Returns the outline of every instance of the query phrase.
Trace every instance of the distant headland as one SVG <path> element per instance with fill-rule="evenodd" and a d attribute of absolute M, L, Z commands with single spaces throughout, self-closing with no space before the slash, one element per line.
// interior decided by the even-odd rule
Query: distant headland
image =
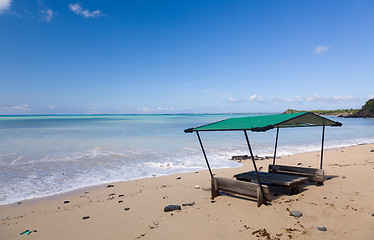
<path fill-rule="evenodd" d="M 374 118 L 374 97 L 373 99 L 369 99 L 361 109 L 347 109 L 327 110 L 316 110 L 308 111 L 319 115 L 334 115 L 339 117 L 350 118 Z M 289 113 L 306 112 L 301 110 L 287 109 L 288 110 L 283 113 Z"/>

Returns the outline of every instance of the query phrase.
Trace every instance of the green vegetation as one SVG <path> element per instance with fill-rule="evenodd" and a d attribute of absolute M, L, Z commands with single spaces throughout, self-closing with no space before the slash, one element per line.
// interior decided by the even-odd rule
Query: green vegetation
<path fill-rule="evenodd" d="M 368 100 L 362 108 L 363 109 L 370 113 L 374 113 L 374 98 L 369 100 Z"/>
<path fill-rule="evenodd" d="M 357 113 L 361 109 L 338 109 L 336 110 L 317 110 L 307 111 L 320 115 L 352 115 Z M 304 111 L 296 110 L 292 109 L 288 109 L 285 113 L 289 113 L 306 112 Z M 374 108 L 374 103 L 373 106 Z"/>
<path fill-rule="evenodd" d="M 337 115 L 350 118 L 374 118 L 374 97 L 373 99 L 369 99 L 361 109 L 347 109 L 327 110 L 316 110 L 308 111 L 319 115 Z M 306 112 L 292 109 L 288 109 L 285 113 L 291 113 Z"/>

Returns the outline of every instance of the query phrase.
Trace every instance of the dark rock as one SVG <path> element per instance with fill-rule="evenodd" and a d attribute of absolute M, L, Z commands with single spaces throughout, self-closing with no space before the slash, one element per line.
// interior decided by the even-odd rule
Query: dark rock
<path fill-rule="evenodd" d="M 191 206 L 195 205 L 195 202 L 190 202 L 192 203 L 185 203 L 181 205 L 183 206 Z"/>
<path fill-rule="evenodd" d="M 259 167 L 259 170 L 262 170 L 263 168 L 264 167 Z"/>
<path fill-rule="evenodd" d="M 296 165 L 302 165 L 302 163 L 300 162 Z"/>
<path fill-rule="evenodd" d="M 179 205 L 169 205 L 165 207 L 164 208 L 164 212 L 168 212 L 177 210 L 181 210 L 181 206 Z"/>
<path fill-rule="evenodd" d="M 131 209 L 129 208 L 124 208 L 125 211 L 129 211 Z"/>
<path fill-rule="evenodd" d="M 179 180 L 182 178 L 180 177 L 175 178 L 178 180 Z"/>
<path fill-rule="evenodd" d="M 211 200 L 211 203 L 215 203 L 216 201 L 215 200 Z"/>
<path fill-rule="evenodd" d="M 114 196 L 116 194 L 112 193 L 110 194 L 108 195 L 110 196 Z"/>
<path fill-rule="evenodd" d="M 64 201 L 64 204 L 66 204 L 70 202 L 71 201 Z"/>
<path fill-rule="evenodd" d="M 117 197 L 125 197 L 123 196 L 125 195 L 121 194 Z"/>
<path fill-rule="evenodd" d="M 370 151 L 370 152 L 374 152 L 374 149 Z"/>
<path fill-rule="evenodd" d="M 327 231 L 327 228 L 325 227 L 317 227 L 317 230 L 322 231 Z"/>
<path fill-rule="evenodd" d="M 302 213 L 299 211 L 294 210 L 294 211 L 291 212 L 290 215 L 296 217 L 297 217 L 297 218 L 302 216 Z"/>
<path fill-rule="evenodd" d="M 372 213 L 373 218 L 374 217 L 374 213 Z"/>
<path fill-rule="evenodd" d="M 111 184 L 110 184 L 106 186 L 108 187 L 106 188 L 110 188 L 115 186 Z"/>
<path fill-rule="evenodd" d="M 122 203 L 124 201 L 120 200 L 119 199 L 118 203 Z"/>
<path fill-rule="evenodd" d="M 81 218 L 84 220 L 89 219 L 91 217 L 89 216 L 85 216 Z"/>

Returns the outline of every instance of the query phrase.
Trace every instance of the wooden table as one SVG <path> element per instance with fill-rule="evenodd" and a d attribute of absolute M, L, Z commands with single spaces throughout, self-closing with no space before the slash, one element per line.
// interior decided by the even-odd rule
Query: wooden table
<path fill-rule="evenodd" d="M 273 185 L 280 186 L 291 189 L 291 195 L 297 193 L 298 193 L 298 186 L 305 183 L 308 179 L 308 177 L 305 177 L 285 174 L 264 172 L 258 172 L 259 174 L 260 180 L 262 184 L 269 185 Z M 252 181 L 256 181 L 257 183 L 257 176 L 255 171 L 250 171 L 252 172 L 247 172 L 235 175 L 236 179 L 238 180 L 251 182 Z"/>

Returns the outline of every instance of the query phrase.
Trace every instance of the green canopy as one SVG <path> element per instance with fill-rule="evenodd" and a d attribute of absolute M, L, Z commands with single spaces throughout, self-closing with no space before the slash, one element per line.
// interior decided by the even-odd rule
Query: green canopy
<path fill-rule="evenodd" d="M 190 133 L 196 131 L 228 131 L 245 130 L 249 130 L 255 132 L 261 132 L 269 130 L 275 128 L 298 127 L 319 126 L 339 126 L 343 125 L 339 122 L 336 122 L 320 116 L 310 112 L 302 112 L 300 113 L 279 114 L 273 115 L 253 116 L 247 117 L 231 118 L 217 122 L 209 124 L 194 128 L 190 128 L 185 130 L 186 133 Z"/>

